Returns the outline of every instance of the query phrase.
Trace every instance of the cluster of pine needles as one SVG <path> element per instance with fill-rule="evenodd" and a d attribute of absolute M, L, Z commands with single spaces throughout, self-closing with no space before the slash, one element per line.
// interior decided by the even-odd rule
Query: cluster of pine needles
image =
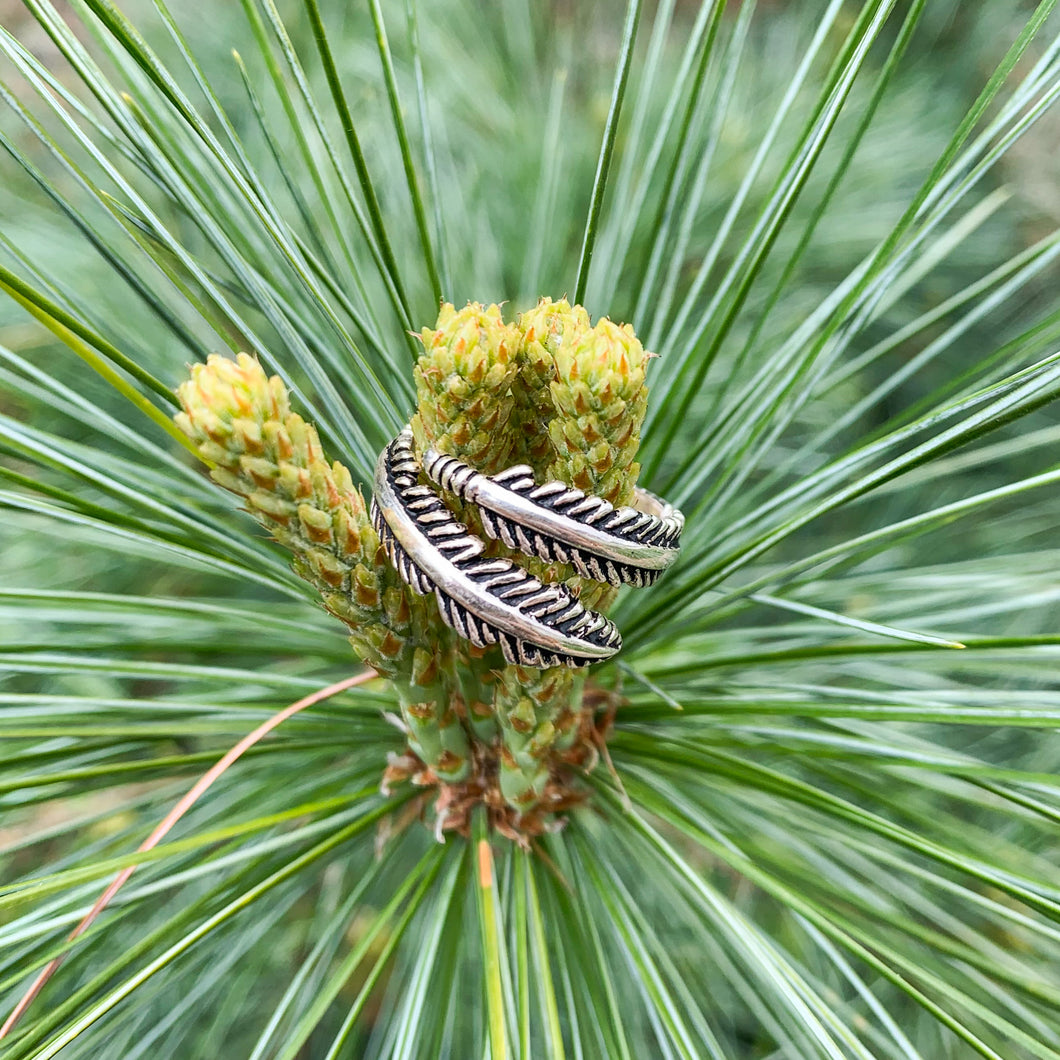
<path fill-rule="evenodd" d="M 1060 1060 L 1060 644 L 1057 576 L 1060 208 L 1053 185 L 1060 60 L 1057 2 L 966 4 L 953 0 L 630 0 L 626 2 L 242 0 L 201 10 L 160 0 L 0 3 L 0 1051 L 6 1060 L 89 1058 L 679 1057 L 685 1060 Z M 585 677 L 507 667 L 452 635 L 380 559 L 365 507 L 377 455 L 411 417 L 417 436 L 490 468 L 517 461 L 619 501 L 638 482 L 685 511 L 681 558 L 650 591 L 574 584 L 622 630 L 623 651 Z"/>

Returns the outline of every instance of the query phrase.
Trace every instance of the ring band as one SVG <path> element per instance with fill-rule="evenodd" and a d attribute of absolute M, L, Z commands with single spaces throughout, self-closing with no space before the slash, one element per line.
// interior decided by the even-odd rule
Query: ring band
<path fill-rule="evenodd" d="M 508 546 L 548 562 L 570 563 L 582 576 L 617 586 L 627 584 L 640 587 L 652 584 L 676 557 L 685 520 L 680 511 L 644 489 L 635 489 L 633 506 L 618 507 L 555 480 L 538 485 L 529 466 L 513 466 L 493 476 L 486 476 L 459 459 L 428 448 L 423 460 L 423 470 L 434 483 L 478 508 L 486 534 Z"/>
<path fill-rule="evenodd" d="M 508 663 L 543 668 L 561 665 L 580 667 L 612 657 L 622 645 L 617 627 L 604 616 L 585 607 L 563 583 L 543 584 L 508 558 L 484 558 L 485 544 L 451 514 L 434 490 L 418 483 L 421 466 L 414 453 L 412 431 L 407 427 L 381 452 L 376 468 L 371 514 L 383 547 L 400 577 L 420 596 L 434 591 L 442 618 L 455 632 L 479 646 L 499 644 Z"/>

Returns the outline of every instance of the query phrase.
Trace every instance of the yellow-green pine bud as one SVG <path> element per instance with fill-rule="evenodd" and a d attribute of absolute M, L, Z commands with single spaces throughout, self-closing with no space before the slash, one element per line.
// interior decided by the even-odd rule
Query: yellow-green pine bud
<path fill-rule="evenodd" d="M 550 298 L 542 298 L 536 307 L 520 315 L 517 326 L 521 334 L 519 352 L 519 375 L 514 388 L 515 406 L 513 421 L 519 429 L 517 462 L 527 463 L 540 475 L 549 470 L 555 455 L 549 434 L 549 425 L 554 415 L 554 406 L 550 391 L 551 385 L 556 379 L 556 351 L 562 344 L 570 345 L 592 326 L 584 307 L 570 305 L 566 298 L 554 303 Z"/>
<path fill-rule="evenodd" d="M 636 458 L 646 406 L 645 368 L 649 357 L 629 325 L 618 325 L 604 318 L 591 328 L 576 335 L 571 342 L 562 342 L 556 349 L 556 376 L 549 389 L 555 412 L 549 428 L 555 455 L 547 475 L 619 505 L 630 504 L 640 470 Z M 590 608 L 606 610 L 614 602 L 616 590 L 581 578 L 581 600 Z"/>
<path fill-rule="evenodd" d="M 470 752 L 466 734 L 456 713 L 454 702 L 447 685 L 439 652 L 417 646 L 413 655 L 413 668 L 408 678 L 395 680 L 401 703 L 403 717 L 408 727 L 410 748 L 444 781 L 455 782 L 466 778 L 470 764 Z"/>
<path fill-rule="evenodd" d="M 605 318 L 570 342 L 560 342 L 555 352 L 556 376 L 549 387 L 555 413 L 549 428 L 556 455 L 549 474 L 617 505 L 629 504 L 640 468 L 635 462 L 646 405 L 645 369 L 648 357 L 630 325 L 617 325 Z"/>
<path fill-rule="evenodd" d="M 442 306 L 435 328 L 424 328 L 421 334 L 424 350 L 414 370 L 419 408 L 411 423 L 419 452 L 430 446 L 457 457 L 490 474 L 511 464 L 518 432 L 512 421 L 513 401 L 512 388 L 518 373 L 519 330 L 503 321 L 499 307 L 470 303 L 458 311 L 449 302 Z M 496 648 L 483 657 L 466 656 L 473 687 L 485 682 L 491 669 L 502 664 Z M 486 701 L 479 697 L 477 687 L 463 689 L 470 724 L 485 733 L 492 729 L 489 720 L 477 712 Z M 449 496 L 446 501 L 476 534 L 483 535 L 478 513 Z M 500 554 L 502 547 L 492 542 L 487 546 L 492 554 Z"/>
<path fill-rule="evenodd" d="M 351 645 L 368 665 L 394 680 L 414 751 L 444 780 L 462 779 L 468 771 L 469 753 L 465 734 L 453 709 L 446 674 L 439 672 L 435 654 L 445 635 L 433 600 L 414 596 L 385 559 L 363 498 L 344 465 L 327 463 L 316 429 L 290 410 L 286 388 L 278 377 L 269 378 L 257 360 L 242 352 L 235 361 L 211 354 L 206 363 L 193 366 L 191 376 L 177 391 L 184 410 L 175 419 L 210 465 L 215 481 L 245 499 L 247 509 L 292 552 L 294 569 L 320 591 L 324 606 L 351 629 Z"/>
<path fill-rule="evenodd" d="M 473 645 L 457 645 L 455 649 L 454 666 L 467 721 L 478 741 L 485 744 L 493 743 L 499 733 L 494 711 L 494 690 L 497 672 L 492 664 L 495 660 L 495 653 L 477 649 L 472 652 Z"/>
<path fill-rule="evenodd" d="M 293 553 L 295 570 L 321 592 L 325 606 L 359 634 L 359 647 L 365 651 L 370 643 L 383 644 L 388 652 L 368 651 L 364 660 L 384 674 L 395 672 L 405 639 L 389 626 L 380 601 L 383 587 L 397 584 L 397 577 L 381 559 L 379 544 L 362 496 L 341 464 L 328 465 L 315 428 L 290 410 L 286 388 L 278 377 L 269 378 L 257 359 L 241 352 L 234 361 L 214 354 L 192 368 L 191 378 L 177 389 L 183 410 L 175 420 L 196 444 L 201 456 L 213 465 L 211 475 L 221 485 L 245 499 L 247 510 Z"/>
<path fill-rule="evenodd" d="M 556 737 L 554 718 L 569 702 L 572 685 L 570 671 L 564 668 L 540 669 L 511 666 L 499 671 L 496 684 L 495 709 L 501 735 L 501 750 L 499 776 L 501 791 L 507 802 L 517 810 L 524 811 L 537 802 L 550 778 L 552 746 Z"/>
<path fill-rule="evenodd" d="M 511 387 L 517 373 L 518 330 L 503 321 L 499 307 L 470 303 L 458 311 L 448 302 L 443 305 L 435 328 L 424 328 L 421 334 L 424 350 L 414 370 L 419 408 L 412 424 L 416 442 L 421 451 L 429 445 L 465 460 L 486 473 L 497 472 L 510 463 L 514 436 L 510 421 L 513 404 Z"/>
<path fill-rule="evenodd" d="M 520 381 L 528 394 L 521 406 L 527 437 L 531 434 L 530 416 L 548 433 L 548 444 L 537 438 L 524 444 L 524 461 L 532 465 L 541 480 L 559 480 L 620 505 L 631 503 L 639 468 L 635 460 L 646 406 L 645 369 L 648 357 L 631 328 L 603 319 L 592 327 L 584 308 L 546 299 L 521 317 Z M 498 681 L 495 705 L 505 750 L 500 767 L 502 789 L 517 808 L 524 807 L 532 792 L 540 792 L 543 782 L 542 765 L 551 751 L 563 752 L 578 736 L 578 715 L 573 706 L 584 680 L 567 669 L 549 671 L 504 671 L 516 676 Z M 616 595 L 611 587 L 573 576 L 572 569 L 530 562 L 534 573 L 549 580 L 563 579 L 579 591 L 581 600 L 590 608 L 607 610 Z M 534 726 L 526 731 L 527 689 L 532 688 Z"/>

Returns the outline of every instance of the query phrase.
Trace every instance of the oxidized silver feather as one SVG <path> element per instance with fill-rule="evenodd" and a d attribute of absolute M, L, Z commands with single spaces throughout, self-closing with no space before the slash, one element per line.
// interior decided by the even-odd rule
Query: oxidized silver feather
<path fill-rule="evenodd" d="M 478 508 L 486 534 L 510 547 L 549 562 L 569 563 L 585 577 L 615 585 L 645 586 L 652 584 L 677 556 L 684 523 L 683 513 L 644 489 L 635 490 L 635 506 L 614 507 L 610 503 L 556 481 L 537 484 L 530 466 L 516 465 L 493 476 L 484 475 L 457 458 L 428 449 L 422 467 L 432 482 Z"/>
<path fill-rule="evenodd" d="M 406 583 L 420 595 L 434 591 L 443 620 L 461 636 L 480 646 L 498 643 L 508 663 L 544 668 L 559 665 L 580 667 L 609 658 L 621 648 L 621 637 L 615 625 L 602 615 L 584 607 L 564 584 L 544 584 L 507 558 L 484 558 L 485 544 L 452 515 L 434 490 L 418 482 L 421 466 L 414 454 L 412 432 L 407 427 L 382 452 L 376 466 L 372 519 L 390 561 Z"/>

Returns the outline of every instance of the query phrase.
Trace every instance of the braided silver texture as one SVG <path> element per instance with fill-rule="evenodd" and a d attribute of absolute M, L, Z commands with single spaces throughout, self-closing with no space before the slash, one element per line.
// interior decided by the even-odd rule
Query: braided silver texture
<path fill-rule="evenodd" d="M 452 515 L 434 489 L 419 482 L 421 466 L 415 455 L 411 430 L 407 427 L 381 453 L 376 468 L 371 515 L 386 553 L 402 579 L 419 595 L 434 592 L 443 620 L 462 637 L 481 647 L 498 643 L 508 663 L 540 668 L 562 665 L 580 667 L 609 658 L 622 646 L 617 627 L 601 614 L 588 609 L 562 583 L 544 584 L 507 558 L 484 558 L 485 543 Z"/>
<path fill-rule="evenodd" d="M 613 585 L 646 586 L 652 584 L 677 556 L 685 518 L 680 511 L 647 491 L 637 488 L 633 506 L 614 507 L 611 503 L 555 481 L 538 485 L 529 466 L 516 465 L 489 477 L 454 457 L 429 449 L 424 456 L 423 469 L 432 482 L 478 508 L 486 534 L 510 547 L 549 562 L 569 563 L 583 576 Z"/>

